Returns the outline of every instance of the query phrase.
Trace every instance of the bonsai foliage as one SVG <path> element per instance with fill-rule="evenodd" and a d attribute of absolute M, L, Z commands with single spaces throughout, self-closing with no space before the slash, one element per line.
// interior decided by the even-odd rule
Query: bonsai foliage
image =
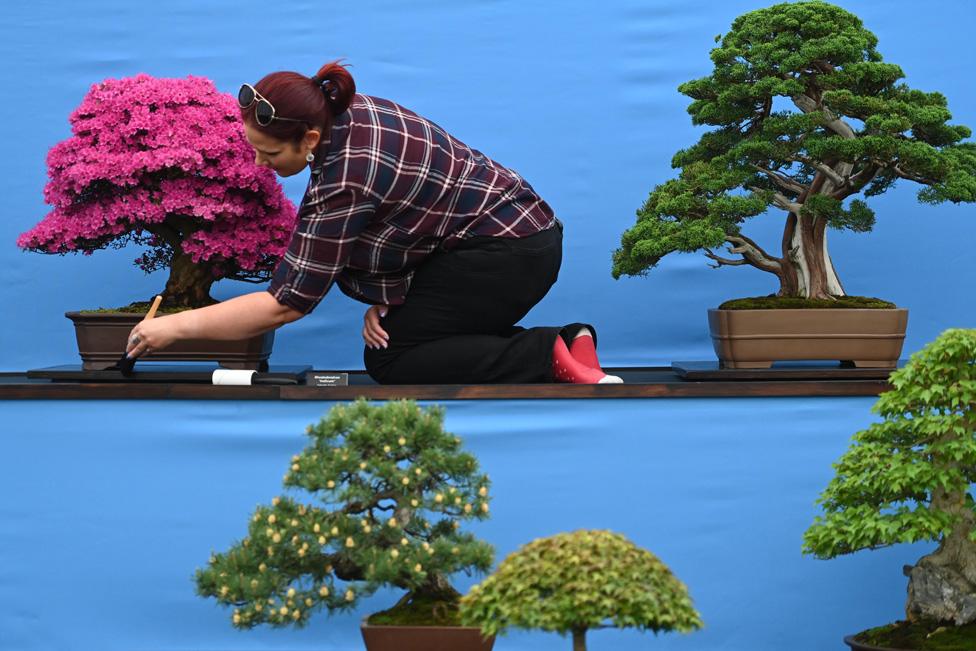
<path fill-rule="evenodd" d="M 884 62 L 875 47 L 878 39 L 852 13 L 823 2 L 782 3 L 740 16 L 710 55 L 715 67 L 709 76 L 682 84 L 678 89 L 693 100 L 688 108 L 694 124 L 712 127 L 695 145 L 676 154 L 671 163 L 680 175 L 656 187 L 638 213 L 637 223 L 622 235 L 622 246 L 614 253 L 613 276 L 642 275 L 668 253 L 703 250 L 715 267 L 749 265 L 778 276 L 780 296 L 827 299 L 845 294 L 827 249 L 826 228 L 864 232 L 872 230 L 876 215 L 859 196 L 881 195 L 901 179 L 923 185 L 917 197 L 924 203 L 976 201 L 976 144 L 962 141 L 972 133 L 968 127 L 947 124 L 951 118 L 944 95 L 911 89 L 900 81 L 904 75 L 899 66 Z M 773 209 L 786 217 L 780 252 L 766 250 L 742 232 L 747 220 Z M 715 253 L 723 245 L 729 254 Z"/>
<path fill-rule="evenodd" d="M 488 518 L 488 476 L 479 473 L 476 458 L 461 450 L 461 440 L 443 429 L 443 409 L 421 409 L 413 402 L 401 401 L 374 407 L 363 400 L 334 407 L 322 421 L 306 430 L 312 443 L 292 460 L 283 484 L 304 492 L 311 502 L 288 496 L 275 497 L 269 505 L 259 506 L 250 520 L 247 536 L 223 553 L 213 554 L 207 567 L 196 572 L 197 593 L 234 608 L 231 620 L 236 627 L 304 625 L 316 610 L 347 610 L 382 586 L 395 586 L 408 592 L 399 604 L 406 606 L 415 600 L 455 603 L 460 596 L 450 585 L 447 576 L 459 571 L 486 571 L 492 565 L 492 547 L 459 530 L 461 520 Z"/>
<path fill-rule="evenodd" d="M 907 365 L 890 376 L 893 389 L 881 395 L 873 410 L 884 419 L 855 434 L 851 447 L 834 466 L 837 472 L 818 501 L 825 510 L 804 535 L 804 552 L 824 558 L 901 543 L 938 540 L 938 548 L 911 568 L 906 613 L 911 622 L 948 623 L 959 626 L 976 621 L 976 508 L 970 490 L 976 478 L 976 330 L 950 329 L 912 357 Z"/>
<path fill-rule="evenodd" d="M 246 141 L 236 100 L 220 92 L 205 78 L 158 79 L 142 74 L 132 78 L 110 79 L 94 85 L 70 119 L 73 136 L 52 147 L 47 158 L 50 179 L 43 193 L 53 209 L 41 222 L 18 238 L 18 247 L 45 253 L 91 252 L 111 246 L 118 249 L 132 242 L 148 248 L 134 262 L 147 273 L 168 267 L 171 271 L 164 293 L 166 305 L 196 307 L 214 302 L 208 294 L 213 281 L 222 278 L 259 282 L 269 279 L 278 258 L 285 250 L 296 219 L 295 207 L 285 198 L 271 170 L 254 165 L 253 150 Z"/>
<path fill-rule="evenodd" d="M 702 626 L 699 614 L 694 608 L 686 588 L 654 554 L 636 546 L 622 535 L 607 531 L 581 530 L 532 541 L 505 559 L 494 573 L 463 597 L 461 614 L 464 624 L 479 626 L 485 636 L 503 632 L 510 627 L 572 633 L 574 651 L 585 651 L 585 637 L 588 630 L 611 627 L 633 627 L 641 630 L 689 632 Z"/>

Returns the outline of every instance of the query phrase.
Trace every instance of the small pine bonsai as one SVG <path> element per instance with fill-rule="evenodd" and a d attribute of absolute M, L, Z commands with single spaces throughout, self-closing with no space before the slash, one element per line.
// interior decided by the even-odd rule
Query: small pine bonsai
<path fill-rule="evenodd" d="M 855 15 L 823 1 L 778 4 L 739 16 L 711 54 L 715 69 L 709 76 L 682 84 L 678 90 L 693 100 L 688 108 L 694 124 L 713 127 L 695 145 L 674 155 L 672 166 L 681 170 L 679 176 L 656 187 L 637 214 L 637 223 L 622 235 L 622 246 L 614 253 L 612 275 L 643 275 L 669 253 L 704 251 L 714 267 L 749 265 L 778 277 L 778 296 L 828 300 L 846 294 L 827 249 L 827 228 L 866 233 L 872 229 L 876 215 L 858 195 L 879 196 L 901 180 L 920 184 L 919 200 L 925 203 L 976 202 L 976 144 L 962 141 L 972 135 L 968 127 L 948 124 L 951 117 L 943 94 L 913 90 L 900 81 L 904 75 L 899 66 L 881 61 L 876 38 Z M 747 221 L 772 209 L 783 213 L 785 220 L 780 252 L 767 251 L 742 231 Z M 733 257 L 714 252 L 724 245 Z"/>
<path fill-rule="evenodd" d="M 462 598 L 461 619 L 466 625 L 479 626 L 484 636 L 495 635 L 509 628 L 538 629 L 572 635 L 574 651 L 585 651 L 587 630 L 612 627 L 630 627 L 642 630 L 690 632 L 703 626 L 685 587 L 655 555 L 636 546 L 622 535 L 607 531 L 579 530 L 533 541 L 506 558 L 494 573 Z"/>
<path fill-rule="evenodd" d="M 274 498 L 271 505 L 259 506 L 251 519 L 247 536 L 223 553 L 212 554 L 208 566 L 196 572 L 197 593 L 234 608 L 231 619 L 235 627 L 250 628 L 259 624 L 303 626 L 316 611 L 347 610 L 382 586 L 395 586 L 407 592 L 397 605 L 379 623 L 456 625 L 458 594 L 447 578 L 458 571 L 488 571 L 494 558 L 491 546 L 460 530 L 461 521 L 489 517 L 488 476 L 479 473 L 476 458 L 461 450 L 461 439 L 443 430 L 443 408 L 422 409 L 410 401 L 391 402 L 377 407 L 360 400 L 352 404 L 335 406 L 319 423 L 307 429 L 312 444 L 293 458 L 283 484 L 306 492 L 315 501 L 306 503 L 288 495 Z"/>
<path fill-rule="evenodd" d="M 272 171 L 255 165 L 253 150 L 246 140 L 237 102 L 204 78 L 162 79 L 143 74 L 134 77 L 106 80 L 94 85 L 70 117 L 73 136 L 52 147 L 47 158 L 50 179 L 43 194 L 53 209 L 44 219 L 16 240 L 22 249 L 50 254 L 89 253 L 106 248 L 121 248 L 131 243 L 147 247 L 134 263 L 146 272 L 170 269 L 163 296 L 165 308 L 201 307 L 215 302 L 209 293 L 214 281 L 224 278 L 254 282 L 266 282 L 287 245 L 296 220 L 296 209 L 285 196 Z"/>
<path fill-rule="evenodd" d="M 940 633 L 959 634 L 953 628 L 968 627 L 968 641 L 958 649 L 976 649 L 976 506 L 970 490 L 976 479 L 976 329 L 949 329 L 912 357 L 906 366 L 891 375 L 892 390 L 882 393 L 873 410 L 884 419 L 855 434 L 849 449 L 835 465 L 836 474 L 819 499 L 824 511 L 804 535 L 804 552 L 825 558 L 902 543 L 938 541 L 938 548 L 905 570 L 909 577 L 906 617 L 923 638 L 941 628 Z M 906 648 L 888 638 L 869 642 L 878 646 Z M 877 634 L 908 635 L 905 624 Z"/>

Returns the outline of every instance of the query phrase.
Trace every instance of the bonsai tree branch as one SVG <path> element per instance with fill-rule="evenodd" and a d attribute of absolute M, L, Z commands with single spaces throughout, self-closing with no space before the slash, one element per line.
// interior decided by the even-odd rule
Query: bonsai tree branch
<path fill-rule="evenodd" d="M 147 231 L 160 238 L 170 246 L 173 251 L 180 251 L 183 239 L 183 237 L 177 229 L 175 229 L 163 222 L 164 223 L 146 224 L 142 227 Z"/>
<path fill-rule="evenodd" d="M 728 250 L 732 253 L 739 253 L 753 265 L 765 271 L 769 271 L 778 274 L 782 266 L 782 262 L 777 258 L 770 255 L 760 246 L 744 235 L 729 235 L 725 240 L 734 246 Z"/>
<path fill-rule="evenodd" d="M 894 171 L 894 173 L 901 178 L 919 183 L 925 185 L 933 185 L 937 182 L 935 180 L 918 175 L 905 170 L 897 163 L 895 163 L 889 167 Z"/>
<path fill-rule="evenodd" d="M 238 276 L 236 274 L 233 278 L 235 281 L 248 283 L 253 284 L 267 284 L 268 280 L 265 278 L 258 278 Z"/>
<path fill-rule="evenodd" d="M 815 160 L 805 155 L 797 153 L 787 159 L 794 162 L 801 162 L 815 169 L 827 177 L 834 185 L 839 187 L 847 184 L 849 179 L 839 174 L 830 166 Z"/>
<path fill-rule="evenodd" d="M 799 203 L 790 199 L 781 193 L 777 192 L 772 192 L 771 199 L 774 204 L 782 209 L 792 213 L 798 213 L 802 208 L 802 203 Z M 754 186 L 749 186 L 749 189 L 755 193 L 760 195 L 767 191 Z"/>
<path fill-rule="evenodd" d="M 882 167 L 882 166 L 872 162 L 865 165 L 860 171 L 853 175 L 848 177 L 844 185 L 837 188 L 831 196 L 836 199 L 840 200 L 858 193 L 876 178 Z"/>
<path fill-rule="evenodd" d="M 857 137 L 852 127 L 842 119 L 837 116 L 820 102 L 804 94 L 799 94 L 791 97 L 795 105 L 804 113 L 819 111 L 825 116 L 825 126 L 838 135 L 846 139 L 854 139 Z"/>
<path fill-rule="evenodd" d="M 368 502 L 350 502 L 341 510 L 345 513 L 355 515 L 374 509 L 385 510 L 390 510 L 389 506 L 386 508 L 380 507 L 380 502 L 387 500 L 395 500 L 397 494 L 390 490 L 377 494 Z"/>
<path fill-rule="evenodd" d="M 798 194 L 802 194 L 807 190 L 807 186 L 802 185 L 779 173 L 761 166 L 754 164 L 752 166 L 759 171 L 765 174 L 783 190 Z"/>
<path fill-rule="evenodd" d="M 724 258 L 717 255 L 709 249 L 703 249 L 704 254 L 710 259 L 716 262 L 716 264 L 710 264 L 709 266 L 716 269 L 722 266 L 741 266 L 751 264 L 745 258 L 733 259 Z"/>
<path fill-rule="evenodd" d="M 772 265 L 779 265 L 779 259 L 769 254 L 751 239 L 741 234 L 728 236 L 727 240 L 731 243 L 737 245 L 737 249 L 731 251 L 737 253 L 744 252 L 753 252 L 760 258 Z"/>

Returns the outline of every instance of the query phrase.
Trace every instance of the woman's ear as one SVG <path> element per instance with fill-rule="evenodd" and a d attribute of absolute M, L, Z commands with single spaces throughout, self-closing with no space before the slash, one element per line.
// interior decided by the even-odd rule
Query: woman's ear
<path fill-rule="evenodd" d="M 310 129 L 303 135 L 303 144 L 309 149 L 315 149 L 320 142 L 321 136 L 321 132 L 316 129 Z"/>

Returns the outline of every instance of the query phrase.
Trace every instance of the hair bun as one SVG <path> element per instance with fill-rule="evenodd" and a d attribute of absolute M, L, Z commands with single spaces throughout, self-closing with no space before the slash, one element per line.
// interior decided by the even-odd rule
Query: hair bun
<path fill-rule="evenodd" d="M 321 88 L 333 116 L 343 113 L 348 107 L 356 93 L 355 83 L 352 77 L 343 65 L 336 61 L 322 66 L 312 78 Z"/>

